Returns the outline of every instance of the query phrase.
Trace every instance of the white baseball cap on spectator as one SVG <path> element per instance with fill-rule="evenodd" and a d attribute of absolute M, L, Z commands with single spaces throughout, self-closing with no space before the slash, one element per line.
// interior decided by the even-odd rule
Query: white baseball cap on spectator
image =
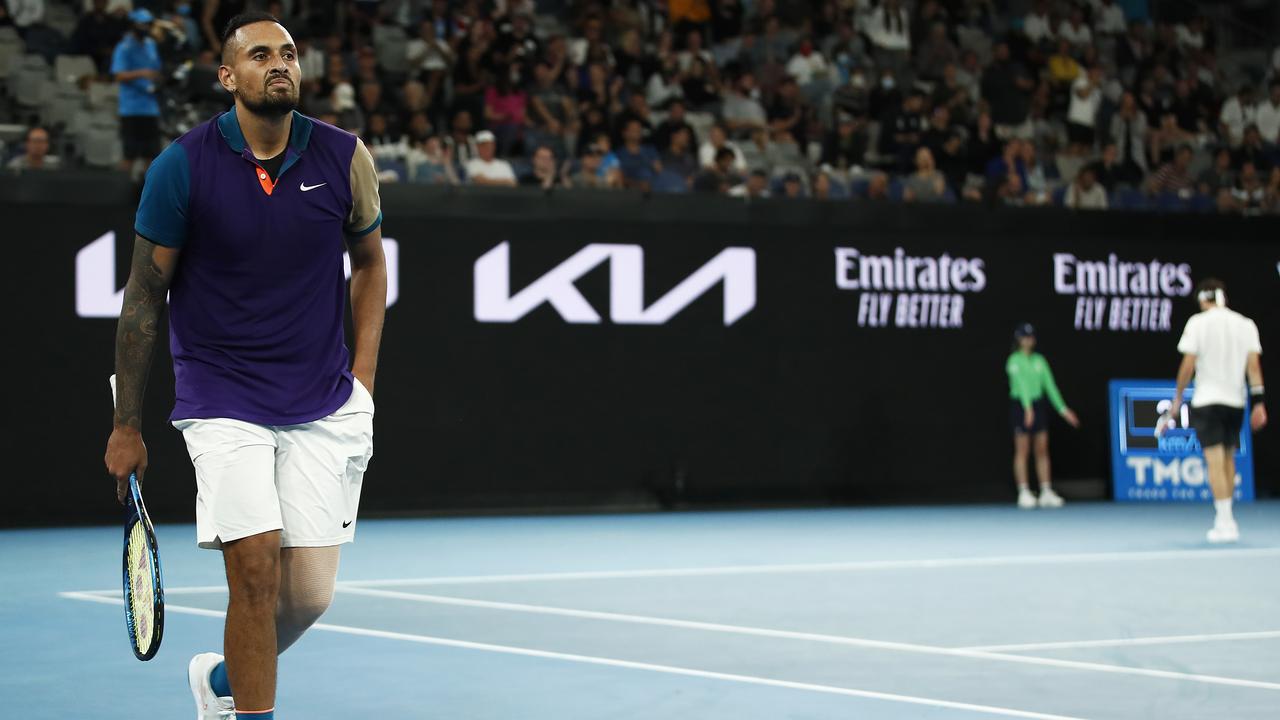
<path fill-rule="evenodd" d="M 475 134 L 474 139 L 477 144 L 496 141 L 495 135 L 490 130 L 481 130 Z"/>

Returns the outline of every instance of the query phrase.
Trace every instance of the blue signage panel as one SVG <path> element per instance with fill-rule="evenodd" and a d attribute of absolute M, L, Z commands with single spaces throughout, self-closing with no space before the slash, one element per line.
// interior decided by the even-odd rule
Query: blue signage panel
<path fill-rule="evenodd" d="M 1109 385 L 1114 500 L 1128 502 L 1207 502 L 1213 499 L 1199 441 L 1194 430 L 1189 427 L 1191 388 L 1187 389 L 1177 427 L 1170 428 L 1157 438 L 1154 431 L 1159 417 L 1169 409 L 1177 386 L 1168 380 L 1112 380 Z M 1243 425 L 1235 457 L 1236 472 L 1234 500 L 1251 501 L 1254 497 L 1254 486 L 1251 435 L 1246 421 Z"/>

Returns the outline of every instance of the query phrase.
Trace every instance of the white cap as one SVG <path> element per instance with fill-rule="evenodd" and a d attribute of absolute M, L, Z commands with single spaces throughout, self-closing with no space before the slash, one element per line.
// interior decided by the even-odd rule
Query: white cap
<path fill-rule="evenodd" d="M 482 130 L 475 134 L 475 143 L 495 142 L 496 139 L 494 134 L 488 130 Z"/>

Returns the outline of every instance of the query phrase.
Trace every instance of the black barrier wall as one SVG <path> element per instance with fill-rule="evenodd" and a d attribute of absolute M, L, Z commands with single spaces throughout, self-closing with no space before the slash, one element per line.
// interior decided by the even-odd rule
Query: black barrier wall
<path fill-rule="evenodd" d="M 1173 377 L 1179 333 L 1194 308 L 1192 286 L 1211 274 L 1227 280 L 1231 305 L 1257 320 L 1265 349 L 1280 340 L 1280 224 L 1273 220 L 789 202 L 740 203 L 729 199 L 578 193 L 552 195 L 387 187 L 383 196 L 393 289 L 378 380 L 375 456 L 366 479 L 362 509 L 374 513 L 480 509 L 790 502 L 911 502 L 1012 500 L 1005 358 L 1015 322 L 1033 321 L 1063 393 L 1085 425 L 1078 433 L 1056 420 L 1050 435 L 1058 478 L 1109 478 L 1106 382 L 1115 377 Z M 9 305 L 17 320 L 10 347 L 14 477 L 4 524 L 114 520 L 116 508 L 101 459 L 109 427 L 114 322 L 132 237 L 132 198 L 28 193 L 20 203 L 0 185 L 10 245 Z M 144 432 L 151 455 L 147 503 L 160 520 L 189 521 L 193 505 L 192 471 L 178 433 L 164 422 L 173 396 L 167 355 L 159 354 L 148 390 Z M 1260 495 L 1275 487 L 1280 462 L 1271 429 L 1255 443 Z M 1280 378 L 1273 354 L 1263 356 L 1268 377 Z"/>

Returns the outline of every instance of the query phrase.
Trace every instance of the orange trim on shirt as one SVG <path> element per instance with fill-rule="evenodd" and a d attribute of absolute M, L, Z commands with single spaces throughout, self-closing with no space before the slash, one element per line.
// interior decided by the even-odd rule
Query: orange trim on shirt
<path fill-rule="evenodd" d="M 257 177 L 264 192 L 268 195 L 272 195 L 276 183 L 262 167 L 255 164 L 255 172 Z"/>

